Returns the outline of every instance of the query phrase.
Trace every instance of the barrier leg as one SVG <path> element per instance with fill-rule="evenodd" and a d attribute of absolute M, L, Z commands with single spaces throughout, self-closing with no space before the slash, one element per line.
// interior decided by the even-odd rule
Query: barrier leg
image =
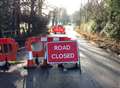
<path fill-rule="evenodd" d="M 79 68 L 79 64 L 77 63 L 75 63 L 75 68 Z"/>
<path fill-rule="evenodd" d="M 64 68 L 63 64 L 58 64 L 59 69 L 60 68 Z"/>
<path fill-rule="evenodd" d="M 52 67 L 52 65 L 48 64 L 47 61 L 47 53 L 45 53 L 45 58 L 43 62 L 43 65 L 40 67 Z"/>
<path fill-rule="evenodd" d="M 3 67 L 3 71 L 5 72 L 9 70 L 10 66 L 9 62 L 8 61 L 6 56 L 5 61 L 5 65 Z"/>
<path fill-rule="evenodd" d="M 35 61 L 35 62 L 38 67 L 39 63 L 38 56 L 36 56 Z"/>
<path fill-rule="evenodd" d="M 48 64 L 46 59 L 45 61 L 44 59 L 43 65 L 42 63 L 41 67 L 52 67 L 52 65 Z"/>
<path fill-rule="evenodd" d="M 78 62 L 80 73 L 81 75 L 82 73 L 81 68 L 80 57 L 79 59 L 79 64 Z"/>

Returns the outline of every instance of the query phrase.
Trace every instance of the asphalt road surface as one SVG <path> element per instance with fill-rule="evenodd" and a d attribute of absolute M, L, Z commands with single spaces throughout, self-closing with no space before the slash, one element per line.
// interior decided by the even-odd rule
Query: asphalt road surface
<path fill-rule="evenodd" d="M 120 88 L 120 58 L 119 58 L 115 55 L 113 53 L 109 53 L 104 50 L 101 49 L 96 46 L 91 44 L 87 41 L 82 38 L 78 37 L 79 36 L 75 37 L 76 33 L 72 31 L 72 27 L 70 32 L 70 29 L 67 33 L 68 36 L 74 38 L 72 39 L 77 39 L 78 43 L 79 51 L 81 62 L 82 74 L 80 74 L 80 70 L 78 69 L 61 69 L 56 66 L 56 65 L 51 68 L 46 69 L 40 68 L 38 68 L 26 70 L 28 74 L 27 76 L 23 77 L 17 72 L 10 73 L 6 73 L 0 72 L 0 88 Z"/>
<path fill-rule="evenodd" d="M 81 40 L 77 41 L 79 42 L 79 47 L 81 55 L 81 63 L 83 67 L 87 72 L 89 75 L 96 83 L 99 87 L 100 88 L 120 88 L 120 68 L 119 70 L 120 66 L 120 58 L 119 58 L 111 52 L 112 53 L 109 53 L 101 49 L 94 46 L 89 43 L 86 43 L 82 42 L 81 44 Z M 96 86 L 95 88 L 97 88 Z"/>

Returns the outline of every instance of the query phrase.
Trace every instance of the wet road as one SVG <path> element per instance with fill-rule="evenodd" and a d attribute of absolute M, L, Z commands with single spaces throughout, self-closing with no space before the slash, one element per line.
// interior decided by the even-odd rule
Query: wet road
<path fill-rule="evenodd" d="M 79 69 L 65 70 L 65 71 L 60 69 L 55 66 L 53 68 L 49 69 L 41 69 L 29 70 L 29 74 L 26 81 L 26 88 L 120 88 L 120 59 L 114 55 L 94 46 L 87 41 L 79 37 L 78 39 L 77 37 L 78 43 L 80 56 L 81 58 L 82 74 L 80 74 Z M 73 32 L 72 33 L 73 35 Z"/>
<path fill-rule="evenodd" d="M 119 70 L 120 66 L 120 58 L 117 57 L 117 56 L 112 53 L 108 53 L 105 51 L 99 48 L 95 47 L 89 43 L 81 43 L 80 39 L 78 42 L 79 42 L 79 47 L 81 54 L 81 61 L 82 61 L 81 63 L 82 65 L 90 76 L 93 77 L 91 78 L 95 80 L 93 81 L 97 81 L 96 82 L 100 87 L 101 88 L 120 88 L 120 68 Z"/>
<path fill-rule="evenodd" d="M 83 73 L 81 76 L 78 70 L 77 69 L 64 71 L 61 69 L 59 69 L 55 67 L 56 68 L 46 69 L 37 69 L 33 71 L 30 70 L 29 74 L 26 81 L 26 88 L 95 88 L 96 85 L 86 73 L 87 72 L 83 72 Z"/>
<path fill-rule="evenodd" d="M 79 35 L 76 32 L 72 31 L 68 31 L 68 36 L 70 36 L 77 39 L 79 47 L 80 55 L 81 59 L 81 63 L 83 70 L 87 70 L 86 71 L 92 79 L 93 80 L 95 81 L 96 85 L 98 85 L 98 87 L 93 87 L 96 88 L 120 88 L 120 58 L 114 54 L 115 53 L 109 52 L 109 53 L 104 50 L 97 47 L 98 46 L 93 45 L 89 42 L 82 38 L 78 37 L 77 38 L 72 35 Z"/>
<path fill-rule="evenodd" d="M 74 38 L 72 39 L 77 39 L 78 43 L 79 50 L 81 62 L 82 69 L 82 73 L 81 75 L 79 69 L 63 70 L 57 67 L 56 65 L 51 68 L 47 69 L 38 68 L 34 69 L 31 69 L 27 70 L 28 74 L 25 78 L 24 82 L 23 79 L 24 78 L 18 75 L 20 74 L 6 74 L 0 73 L 0 88 L 116 88 L 120 88 L 120 58 L 119 58 L 112 53 L 107 53 L 106 51 L 99 48 L 96 48 L 98 47 L 91 44 L 87 41 L 79 37 L 75 37 L 76 33 L 71 30 L 72 31 L 67 32 L 67 34 L 68 36 Z M 7 84 L 9 85 L 6 85 Z M 23 86 L 24 84 L 24 87 Z"/>

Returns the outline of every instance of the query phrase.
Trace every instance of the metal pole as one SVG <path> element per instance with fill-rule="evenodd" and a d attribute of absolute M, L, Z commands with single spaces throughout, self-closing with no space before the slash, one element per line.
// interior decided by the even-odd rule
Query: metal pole
<path fill-rule="evenodd" d="M 80 56 L 79 57 L 79 64 L 80 74 L 82 74 L 81 67 Z"/>

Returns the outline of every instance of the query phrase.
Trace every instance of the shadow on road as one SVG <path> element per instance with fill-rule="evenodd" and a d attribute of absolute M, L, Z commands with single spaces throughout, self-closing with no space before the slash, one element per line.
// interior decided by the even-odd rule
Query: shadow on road
<path fill-rule="evenodd" d="M 95 86 L 97 85 L 92 81 L 94 80 L 90 78 L 87 73 L 83 71 L 82 75 L 81 73 L 80 75 L 79 69 L 71 69 L 65 70 L 54 67 L 53 68 L 45 69 L 39 68 L 33 69 L 29 69 L 28 71 L 28 75 L 26 79 L 26 87 L 24 88 L 100 88 Z"/>
<path fill-rule="evenodd" d="M 16 82 L 21 80 L 22 79 L 19 74 L 10 73 L 4 72 L 0 72 L 0 88 L 18 88 L 16 84 Z M 19 88 L 20 88 L 20 87 L 19 86 Z"/>

